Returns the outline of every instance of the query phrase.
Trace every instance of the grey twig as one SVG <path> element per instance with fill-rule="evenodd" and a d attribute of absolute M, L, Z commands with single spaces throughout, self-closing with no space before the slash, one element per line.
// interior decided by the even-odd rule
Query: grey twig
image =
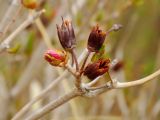
<path fill-rule="evenodd" d="M 43 10 L 37 12 L 33 15 L 29 15 L 27 19 L 12 33 L 10 33 L 12 34 L 8 36 L 0 45 L 0 52 L 1 52 L 6 49 L 9 48 L 10 43 L 12 42 L 17 35 L 29 25 L 34 22 L 34 20 L 40 16 L 41 14 L 45 12 L 44 8 Z"/>

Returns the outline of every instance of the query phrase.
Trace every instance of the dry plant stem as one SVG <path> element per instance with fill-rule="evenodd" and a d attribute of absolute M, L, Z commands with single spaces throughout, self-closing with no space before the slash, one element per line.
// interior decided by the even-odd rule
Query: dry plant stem
<path fill-rule="evenodd" d="M 98 77 L 85 85 L 87 85 L 87 87 L 91 87 L 92 86 L 98 82 L 102 76 Z"/>
<path fill-rule="evenodd" d="M 82 93 L 78 91 L 76 90 L 78 89 L 75 89 L 70 92 L 60 97 L 54 101 L 51 102 L 34 113 L 32 113 L 34 114 L 25 119 L 26 120 L 36 120 L 43 117 L 44 115 L 55 109 L 63 104 L 76 97 L 81 95 Z"/>
<path fill-rule="evenodd" d="M 73 76 L 77 77 L 76 73 L 75 73 L 71 67 L 72 66 L 66 65 L 63 67 L 68 70 Z"/>
<path fill-rule="evenodd" d="M 89 51 L 88 50 L 83 63 L 80 71 L 81 71 L 81 75 L 85 66 L 89 56 L 91 52 Z"/>
<path fill-rule="evenodd" d="M 85 89 L 88 91 L 90 91 L 85 95 L 88 97 L 93 97 L 103 93 L 111 89 L 117 89 L 131 87 L 141 85 L 147 82 L 152 80 L 160 75 L 160 69 L 150 75 L 141 79 L 129 82 L 119 82 L 115 80 L 112 81 L 114 82 L 110 81 L 103 85 L 98 87 L 89 87 L 87 85 Z M 85 88 L 85 85 L 84 86 Z"/>
<path fill-rule="evenodd" d="M 83 51 L 78 58 L 78 64 L 80 64 L 86 55 L 87 53 L 87 49 L 83 50 Z M 74 67 L 75 69 L 75 66 Z"/>
<path fill-rule="evenodd" d="M 46 44 L 48 48 L 52 48 L 53 50 L 53 46 L 52 46 L 50 38 L 47 32 L 45 27 L 40 19 L 38 18 L 35 22 L 38 28 L 44 39 L 44 41 Z"/>
<path fill-rule="evenodd" d="M 19 15 L 22 9 L 22 6 L 20 6 L 15 14 L 11 20 L 8 24 L 4 29 L 2 33 L 2 37 L 1 35 L 2 38 L 7 32 L 14 22 L 15 22 L 16 18 L 18 18 Z"/>
<path fill-rule="evenodd" d="M 33 79 L 34 76 L 39 74 L 39 72 L 44 64 L 43 63 L 44 60 L 42 59 L 42 55 L 38 53 L 42 53 L 44 52 L 46 48 L 43 41 L 40 41 L 40 43 L 38 43 L 36 48 L 33 52 L 29 62 L 27 64 L 21 75 L 19 77 L 16 84 L 15 85 L 10 91 L 10 95 L 12 99 L 16 99 L 20 96 L 19 95 L 23 94 L 30 84 Z M 33 69 L 37 68 L 36 69 L 36 70 Z"/>
<path fill-rule="evenodd" d="M 97 87 L 92 87 L 86 86 L 86 89 L 89 90 L 96 90 L 104 88 L 107 88 L 105 87 L 109 85 L 108 84 L 104 84 L 102 85 L 101 85 Z"/>
<path fill-rule="evenodd" d="M 76 72 L 79 72 L 79 67 L 76 55 L 74 47 L 72 50 L 71 48 L 71 53 L 74 59 L 76 66 Z"/>
<path fill-rule="evenodd" d="M 9 21 L 12 21 L 12 16 L 14 15 L 14 11 L 15 13 L 17 8 L 20 4 L 20 0 L 12 0 L 11 4 L 5 14 L 3 18 L 0 23 L 0 36 L 3 35 L 3 31 L 7 24 L 11 22 Z"/>
<path fill-rule="evenodd" d="M 151 119 L 156 119 L 159 113 L 160 109 L 160 100 L 158 100 L 153 107 L 153 109 L 151 111 Z"/>
<path fill-rule="evenodd" d="M 159 70 L 152 74 L 146 77 L 135 81 L 129 82 L 119 83 L 121 82 L 115 82 L 115 84 L 114 84 L 110 82 L 106 82 L 108 83 L 100 87 L 97 87 L 97 89 L 91 89 L 95 91 L 91 91 L 85 96 L 91 97 L 95 96 L 104 92 L 107 90 L 114 89 L 123 88 L 135 86 L 140 85 L 151 80 L 160 75 L 160 68 Z M 56 108 L 64 103 L 77 96 L 83 95 L 84 94 L 75 90 L 72 91 L 72 92 L 68 94 L 61 97 L 55 101 L 48 104 L 44 107 L 31 116 L 26 119 L 27 120 L 34 120 L 38 119 L 47 113 Z"/>
<path fill-rule="evenodd" d="M 29 109 L 34 103 L 43 98 L 56 86 L 58 82 L 66 76 L 68 72 L 66 71 L 64 72 L 62 72 L 64 73 L 51 83 L 50 84 L 47 88 L 42 91 L 41 92 L 41 93 L 29 102 L 11 119 L 13 120 L 18 120 L 23 119 L 21 117 L 27 112 L 28 112 Z"/>
<path fill-rule="evenodd" d="M 78 119 L 79 113 L 79 112 L 77 104 L 75 100 L 71 100 L 73 101 L 69 101 L 70 106 L 72 114 L 75 118 L 75 120 L 80 120 Z M 62 85 L 64 89 L 65 94 L 66 93 L 70 92 L 71 89 L 72 91 L 72 86 L 71 88 L 70 84 L 67 79 L 63 79 L 62 84 Z M 63 72 L 60 68 L 58 71 L 59 76 L 60 74 L 61 76 L 62 71 Z M 68 79 L 69 79 L 69 78 L 68 77 Z M 55 114 L 56 114 L 56 113 L 55 112 Z"/>
<path fill-rule="evenodd" d="M 129 82 L 121 82 L 115 81 L 112 87 L 112 88 L 116 89 L 123 88 L 131 87 L 141 85 L 152 80 L 160 75 L 160 69 L 150 75 L 148 75 L 148 76 L 138 80 L 136 80 Z"/>
<path fill-rule="evenodd" d="M 31 106 L 39 100 L 45 97 L 45 96 L 48 92 L 52 90 L 52 88 L 54 88 L 60 81 L 60 80 L 64 79 L 62 78 L 66 76 L 64 75 L 68 75 L 66 74 L 68 73 L 66 69 L 61 76 L 60 76 L 55 80 L 45 89 L 35 98 L 25 105 L 12 119 L 13 120 L 17 120 L 21 119 L 22 116 L 28 111 Z M 86 57 L 87 51 L 88 50 L 84 50 L 80 56 L 79 56 L 78 60 L 79 64 L 83 59 L 85 55 Z"/>
<path fill-rule="evenodd" d="M 0 45 L 0 52 L 1 52 L 6 49 L 9 48 L 10 43 L 12 42 L 17 35 L 29 25 L 34 22 L 34 20 L 40 16 L 41 14 L 45 12 L 45 10 L 40 10 L 42 11 L 37 12 L 33 15 L 29 15 L 27 19 L 14 31 L 11 35 L 8 35 L 10 36 L 6 38 Z"/>
<path fill-rule="evenodd" d="M 110 74 L 109 71 L 107 72 L 110 82 L 111 80 L 112 84 L 114 84 L 114 80 L 112 79 Z"/>
<path fill-rule="evenodd" d="M 159 76 L 160 74 L 160 69 L 158 70 L 152 74 L 144 78 L 137 80 L 129 82 L 121 82 L 123 83 L 118 82 L 114 85 L 116 85 L 115 88 L 123 88 L 135 86 L 140 85 L 152 80 L 153 79 Z"/>

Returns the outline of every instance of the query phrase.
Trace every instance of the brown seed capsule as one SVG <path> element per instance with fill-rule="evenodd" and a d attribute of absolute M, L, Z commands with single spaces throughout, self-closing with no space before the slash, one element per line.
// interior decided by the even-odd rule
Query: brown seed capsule
<path fill-rule="evenodd" d="M 22 5 L 27 8 L 31 9 L 35 9 L 37 6 L 37 0 L 21 0 Z"/>
<path fill-rule="evenodd" d="M 105 32 L 98 28 L 100 27 L 98 25 L 94 27 L 93 28 L 89 36 L 88 41 L 88 46 L 87 47 L 89 51 L 94 52 L 98 52 L 99 50 L 102 46 L 105 40 L 106 36 L 106 32 Z"/>
<path fill-rule="evenodd" d="M 70 50 L 74 48 L 76 44 L 76 41 L 73 27 L 71 21 L 65 20 L 64 21 L 62 17 L 62 25 L 61 26 L 57 25 L 57 31 L 60 42 L 62 46 L 65 50 Z"/>
<path fill-rule="evenodd" d="M 101 59 L 96 62 L 90 64 L 86 67 L 84 71 L 84 75 L 88 77 L 88 78 L 92 80 L 96 78 L 101 75 L 102 75 L 108 71 L 109 70 L 109 66 L 110 60 L 109 59 L 101 60 Z"/>

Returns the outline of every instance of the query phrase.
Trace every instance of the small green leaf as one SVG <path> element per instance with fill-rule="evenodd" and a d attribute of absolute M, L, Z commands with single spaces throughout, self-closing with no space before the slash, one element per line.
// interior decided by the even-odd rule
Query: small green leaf
<path fill-rule="evenodd" d="M 105 50 L 106 46 L 104 45 L 100 48 L 99 52 L 95 53 L 92 58 L 91 61 L 94 62 L 100 59 L 107 58 L 108 56 L 107 55 L 106 48 Z"/>
<path fill-rule="evenodd" d="M 7 52 L 12 54 L 16 54 L 19 50 L 21 46 L 19 43 L 16 43 L 14 47 L 7 49 Z"/>

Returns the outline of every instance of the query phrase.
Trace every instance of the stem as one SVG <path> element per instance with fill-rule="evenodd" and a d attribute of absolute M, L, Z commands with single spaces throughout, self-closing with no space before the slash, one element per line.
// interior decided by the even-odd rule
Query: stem
<path fill-rule="evenodd" d="M 74 59 L 73 55 L 71 55 L 72 63 L 71 61 L 71 66 L 74 66 Z"/>
<path fill-rule="evenodd" d="M 35 24 L 36 24 L 38 29 L 42 35 L 44 39 L 44 41 L 47 47 L 50 48 L 54 49 L 52 45 L 51 40 L 49 36 L 45 27 L 39 17 L 35 22 Z"/>
<path fill-rule="evenodd" d="M 110 75 L 109 71 L 107 72 L 109 79 L 112 83 L 113 85 L 114 82 Z"/>
<path fill-rule="evenodd" d="M 13 16 L 9 22 L 5 27 L 3 32 L 1 34 L 2 36 L 0 37 L 3 37 L 9 29 L 14 22 L 15 22 L 16 18 L 18 18 L 18 16 L 20 13 L 22 9 L 22 5 L 21 7 L 20 5 L 16 13 L 15 12 L 15 16 Z"/>
<path fill-rule="evenodd" d="M 84 87 L 86 87 L 87 90 L 95 90 L 107 87 L 109 87 L 111 86 L 108 86 L 108 82 L 105 84 L 95 87 L 90 87 L 92 86 L 99 81 L 102 76 L 99 76 L 99 77 L 95 79 L 89 83 L 85 84 Z M 114 84 L 114 81 L 111 77 L 108 71 L 107 73 L 109 77 L 110 82 L 111 80 L 111 84 Z"/>
<path fill-rule="evenodd" d="M 80 64 L 86 55 L 87 53 L 87 49 L 85 49 L 85 51 L 84 49 L 78 58 L 78 64 Z M 75 67 L 75 66 L 74 65 L 74 67 Z"/>
<path fill-rule="evenodd" d="M 108 85 L 105 84 L 97 87 L 88 87 L 87 85 L 86 89 L 89 90 L 95 90 L 99 89 L 104 88 Z"/>
<path fill-rule="evenodd" d="M 90 91 L 84 95 L 87 97 L 94 97 L 107 91 L 113 89 L 117 89 L 129 87 L 140 85 L 145 83 L 159 76 L 160 74 L 160 69 L 158 70 L 152 74 L 144 78 L 137 80 L 129 82 L 124 82 L 122 83 L 115 80 L 110 81 L 103 85 L 98 87 L 90 87 L 87 85 L 86 87 L 84 84 L 84 88 L 85 87 L 87 88 L 85 89 Z"/>
<path fill-rule="evenodd" d="M 91 52 L 89 51 L 88 50 L 83 63 L 80 71 L 81 71 L 81 75 L 84 68 L 89 56 Z"/>
<path fill-rule="evenodd" d="M 5 14 L 3 18 L 0 23 L 0 36 L 3 35 L 3 31 L 6 26 L 12 19 L 12 17 L 17 10 L 17 9 L 20 5 L 20 4 L 19 0 L 12 0 L 11 4 Z"/>
<path fill-rule="evenodd" d="M 61 76 L 60 76 L 55 80 L 46 88 L 36 97 L 29 102 L 15 115 L 12 120 L 19 120 L 27 111 L 28 113 L 29 108 L 35 103 L 39 100 L 43 98 L 45 97 L 43 96 L 47 96 L 45 95 L 53 89 L 51 88 L 53 88 L 61 81 L 59 80 L 63 80 L 61 79 L 66 76 L 68 72 L 66 71 L 65 70 Z M 87 53 L 87 52 L 85 49 L 80 56 L 78 58 L 78 62 L 80 63 L 82 61 L 84 57 Z M 20 86 L 22 86 L 22 84 L 18 84 L 17 87 Z M 21 88 L 20 91 L 22 91 Z M 12 91 L 14 91 L 13 89 Z M 26 82 L 26 79 L 25 80 Z"/>
<path fill-rule="evenodd" d="M 112 80 L 113 82 L 110 81 L 103 85 L 103 87 L 102 85 L 100 89 L 99 86 L 97 90 L 96 87 L 92 88 L 96 90 L 91 91 L 87 94 L 85 94 L 89 97 L 91 97 L 96 96 L 105 92 L 108 90 L 113 89 L 117 89 L 131 87 L 141 85 L 149 81 L 150 81 L 155 78 L 159 76 L 160 74 L 160 69 L 150 75 L 141 79 L 129 82 L 122 82 L 122 83 L 115 80 Z"/>
<path fill-rule="evenodd" d="M 96 78 L 90 82 L 86 84 L 89 88 L 90 87 L 97 83 L 100 79 L 102 76 L 100 76 Z"/>
<path fill-rule="evenodd" d="M 67 94 L 64 95 L 60 97 L 54 101 L 53 101 L 49 103 L 45 106 L 38 110 L 37 112 L 33 113 L 34 114 L 25 119 L 26 120 L 36 120 L 42 117 L 51 111 L 65 103 L 74 98 L 81 95 L 80 92 L 79 92 L 75 89 L 73 90 Z"/>
<path fill-rule="evenodd" d="M 127 82 L 121 82 L 123 83 L 117 82 L 115 88 L 123 88 L 135 86 L 140 85 L 152 80 L 153 79 L 159 76 L 160 74 L 160 69 L 150 75 L 144 78 L 138 80 Z"/>
<path fill-rule="evenodd" d="M 44 8 L 43 10 L 40 11 L 35 13 L 34 15 L 29 15 L 28 17 L 16 30 L 8 37 L 0 44 L 0 52 L 1 52 L 7 48 L 9 47 L 9 45 L 19 33 L 23 30 L 29 25 L 34 22 L 34 20 L 40 16 L 41 14 L 45 12 Z"/>
<path fill-rule="evenodd" d="M 74 59 L 76 66 L 76 71 L 79 72 L 79 67 L 77 59 L 75 52 L 75 51 L 74 47 L 72 50 L 71 48 L 71 53 Z"/>
<path fill-rule="evenodd" d="M 64 73 L 60 76 L 50 84 L 47 88 L 42 91 L 41 92 L 41 93 L 29 102 L 11 119 L 14 120 L 19 120 L 27 111 L 28 113 L 29 108 L 35 103 L 39 100 L 43 98 L 45 96 L 56 86 L 58 82 L 64 78 L 67 74 L 69 72 L 66 71 L 64 72 L 62 72 Z"/>
<path fill-rule="evenodd" d="M 76 73 L 74 72 L 72 68 L 68 65 L 65 65 L 64 68 L 66 68 L 73 76 L 77 77 Z"/>
<path fill-rule="evenodd" d="M 108 34 L 114 31 L 117 31 L 123 27 L 121 24 L 115 24 L 105 33 Z"/>

